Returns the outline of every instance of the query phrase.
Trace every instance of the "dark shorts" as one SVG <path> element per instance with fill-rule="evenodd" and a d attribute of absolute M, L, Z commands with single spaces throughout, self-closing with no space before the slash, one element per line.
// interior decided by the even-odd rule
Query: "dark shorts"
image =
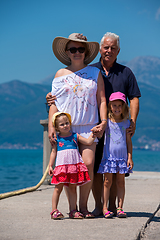
<path fill-rule="evenodd" d="M 94 174 L 97 173 L 98 169 L 99 169 L 99 165 L 100 165 L 103 154 L 104 140 L 104 133 L 101 139 L 100 139 L 96 147 L 95 158 L 94 170 Z"/>

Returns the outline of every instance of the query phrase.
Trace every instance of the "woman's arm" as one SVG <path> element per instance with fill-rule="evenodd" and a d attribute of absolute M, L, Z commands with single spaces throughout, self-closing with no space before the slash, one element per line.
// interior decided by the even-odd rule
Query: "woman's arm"
<path fill-rule="evenodd" d="M 131 134 L 130 134 L 126 132 L 126 136 L 127 148 L 128 156 L 127 167 L 130 167 L 130 170 L 133 169 L 133 164 L 134 166 L 132 158 L 132 145 Z"/>
<path fill-rule="evenodd" d="M 93 128 L 92 127 L 92 131 L 95 137 L 95 135 L 98 137 L 102 137 L 102 136 L 107 124 L 107 107 L 105 95 L 105 91 L 103 78 L 100 72 L 99 74 L 97 84 L 97 102 L 100 114 L 101 123 Z"/>
<path fill-rule="evenodd" d="M 52 118 L 54 113 L 58 111 L 57 107 L 55 106 L 57 105 L 52 104 L 50 107 L 49 111 L 48 120 L 48 134 L 49 140 L 52 146 L 53 147 L 55 143 L 56 136 L 56 132 L 52 122 Z"/>
<path fill-rule="evenodd" d="M 56 107 L 55 103 L 52 103 L 50 106 L 48 118 L 48 135 L 50 142 L 52 146 L 55 144 L 56 134 L 55 128 L 53 126 L 52 121 L 52 117 L 54 113 L 58 111 L 57 107 Z M 64 74 L 65 70 L 66 69 L 60 69 L 60 71 L 59 69 L 55 75 L 55 78 L 59 77 Z"/>
<path fill-rule="evenodd" d="M 48 106 L 52 106 L 50 105 L 55 104 L 56 97 L 54 94 L 53 97 L 51 92 L 49 92 L 46 96 L 46 100 L 48 104 Z M 59 69 L 55 75 L 55 77 L 53 78 L 62 77 L 60 76 L 65 75 L 66 71 L 65 69 Z"/>

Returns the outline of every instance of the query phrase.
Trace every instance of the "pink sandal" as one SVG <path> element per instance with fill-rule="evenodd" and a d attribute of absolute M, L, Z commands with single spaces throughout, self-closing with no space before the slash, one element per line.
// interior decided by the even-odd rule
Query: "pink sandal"
<path fill-rule="evenodd" d="M 84 218 L 95 218 L 94 214 L 90 212 L 87 210 L 83 211 L 80 212 L 82 213 Z"/>
<path fill-rule="evenodd" d="M 51 219 L 57 220 L 60 219 L 64 218 L 64 215 L 57 209 L 56 209 L 50 213 L 51 217 Z"/>
<path fill-rule="evenodd" d="M 76 210 L 72 210 L 69 214 L 69 218 L 74 219 L 83 219 L 83 214 L 82 214 L 75 209 Z"/>
<path fill-rule="evenodd" d="M 104 218 L 112 218 L 114 215 L 114 213 L 110 211 L 108 211 L 104 213 Z"/>
<path fill-rule="evenodd" d="M 126 218 L 127 216 L 127 215 L 123 210 L 122 208 L 117 208 L 117 217 L 120 218 Z"/>

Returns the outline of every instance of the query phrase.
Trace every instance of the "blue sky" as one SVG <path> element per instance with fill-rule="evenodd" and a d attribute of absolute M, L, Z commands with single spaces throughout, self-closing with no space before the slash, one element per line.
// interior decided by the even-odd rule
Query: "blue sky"
<path fill-rule="evenodd" d="M 138 56 L 151 56 L 160 57 L 160 0 L 116 0 L 112 1 L 104 0 L 84 0 L 78 1 L 72 0 L 68 1 L 64 0 L 57 1 L 53 0 L 0 0 L 0 83 L 7 82 L 16 79 L 26 82 L 35 83 L 55 73 L 59 68 L 64 67 L 54 56 L 51 48 L 53 39 L 57 36 L 61 36 L 68 37 L 69 34 L 75 32 L 82 33 L 87 36 L 88 41 L 96 41 L 100 42 L 102 36 L 107 32 L 114 32 L 120 36 L 120 40 L 121 50 L 117 60 L 124 61 L 129 61 Z M 98 60 L 100 55 L 98 55 L 94 62 Z"/>

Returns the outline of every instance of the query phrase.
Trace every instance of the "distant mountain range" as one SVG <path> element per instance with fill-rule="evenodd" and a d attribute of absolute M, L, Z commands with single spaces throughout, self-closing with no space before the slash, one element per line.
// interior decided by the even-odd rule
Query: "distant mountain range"
<path fill-rule="evenodd" d="M 135 75 L 138 81 L 152 86 L 160 88 L 160 58 L 156 57 L 146 56 L 148 57 L 137 57 L 132 60 L 126 64 L 127 66 L 131 68 Z"/>
<path fill-rule="evenodd" d="M 11 81 L 6 83 L 0 84 L 0 135 L 0 148 L 40 148 L 43 144 L 43 128 L 40 124 L 40 119 L 46 119 L 48 115 L 47 114 L 45 103 L 46 102 L 45 97 L 47 93 L 51 90 L 51 84 L 54 74 L 53 76 L 49 76 L 38 84 L 32 84 L 16 80 Z M 134 147 L 147 148 L 154 150 L 160 150 L 160 109 L 159 105 L 160 101 L 160 58 L 154 57 L 138 57 L 125 64 L 132 69 L 137 79 L 142 95 L 140 99 L 140 112 L 138 117 L 136 133 L 133 138 L 133 143 Z"/>
<path fill-rule="evenodd" d="M 49 86 L 37 84 L 33 84 L 22 82 L 18 80 L 14 80 L 8 83 L 0 84 L 0 101 L 1 105 L 0 112 L 0 126 L 1 124 L 0 133 L 0 144 L 1 148 L 9 147 L 13 147 L 18 148 L 23 146 L 28 147 L 42 147 L 43 135 L 43 128 L 40 124 L 40 120 L 48 117 L 46 110 L 45 102 L 46 102 L 45 98 L 46 94 L 50 91 L 51 87 Z"/>

